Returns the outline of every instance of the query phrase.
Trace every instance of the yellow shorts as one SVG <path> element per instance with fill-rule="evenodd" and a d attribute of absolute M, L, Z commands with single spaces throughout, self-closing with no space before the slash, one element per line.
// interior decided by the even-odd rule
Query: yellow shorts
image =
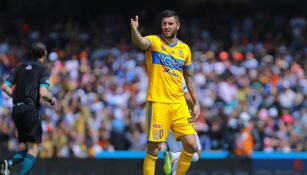
<path fill-rule="evenodd" d="M 177 140 L 180 136 L 196 134 L 195 130 L 193 127 L 191 115 L 188 109 L 188 107 L 185 101 L 181 103 L 166 103 L 147 101 L 146 104 L 146 133 L 148 141 L 159 142 L 164 142 L 169 134 L 170 129 L 172 129 Z"/>

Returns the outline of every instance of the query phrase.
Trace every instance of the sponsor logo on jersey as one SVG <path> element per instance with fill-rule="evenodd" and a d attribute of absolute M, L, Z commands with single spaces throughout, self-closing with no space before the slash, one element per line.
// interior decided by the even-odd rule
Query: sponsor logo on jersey
<path fill-rule="evenodd" d="M 169 68 L 177 70 L 182 72 L 183 70 L 184 62 L 180 62 L 168 55 L 158 54 L 158 56 L 160 63 L 163 63 L 161 64 Z"/>
<path fill-rule="evenodd" d="M 25 69 L 28 70 L 32 70 L 32 65 L 27 65 Z"/>
<path fill-rule="evenodd" d="M 158 128 L 156 129 L 161 128 L 162 128 L 162 125 L 160 124 L 153 124 L 153 128 Z"/>
<path fill-rule="evenodd" d="M 179 75 L 172 72 L 171 72 L 169 68 L 165 68 L 163 72 L 169 73 L 171 75 L 177 77 L 179 77 Z"/>
<path fill-rule="evenodd" d="M 164 45 L 161 45 L 161 50 L 165 51 L 166 50 Z"/>

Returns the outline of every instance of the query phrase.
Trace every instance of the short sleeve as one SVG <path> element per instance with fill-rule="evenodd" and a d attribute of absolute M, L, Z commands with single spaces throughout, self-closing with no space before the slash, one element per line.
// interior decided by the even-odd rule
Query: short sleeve
<path fill-rule="evenodd" d="M 189 47 L 187 50 L 186 58 L 185 62 L 184 69 L 188 69 L 192 67 L 192 55 Z"/>
<path fill-rule="evenodd" d="M 145 38 L 149 39 L 150 43 L 149 47 L 146 49 L 146 51 L 151 49 L 154 45 L 155 42 L 154 41 L 156 36 L 154 35 L 147 35 L 149 36 L 145 36 Z"/>
<path fill-rule="evenodd" d="M 50 70 L 46 68 L 45 70 L 44 68 L 44 70 L 40 77 L 40 83 L 39 81 L 40 86 L 45 86 L 43 87 L 49 88 L 50 82 L 50 74 L 51 76 Z"/>
<path fill-rule="evenodd" d="M 16 71 L 17 67 L 16 69 L 12 70 L 9 74 L 7 78 L 4 83 L 8 85 L 10 87 L 12 87 L 13 84 L 15 84 L 16 75 Z"/>

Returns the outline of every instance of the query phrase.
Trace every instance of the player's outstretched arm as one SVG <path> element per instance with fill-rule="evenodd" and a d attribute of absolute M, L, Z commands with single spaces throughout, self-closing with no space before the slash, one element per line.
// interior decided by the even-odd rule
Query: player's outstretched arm
<path fill-rule="evenodd" d="M 194 80 L 193 74 L 193 69 L 191 68 L 187 69 L 185 69 L 183 74 L 186 84 L 188 91 L 192 98 L 194 103 L 193 106 L 193 121 L 197 120 L 199 116 L 200 112 L 200 107 L 198 97 L 197 91 L 196 84 Z"/>
<path fill-rule="evenodd" d="M 12 97 L 12 88 L 8 85 L 4 83 L 1 87 L 2 90 L 10 97 Z"/>
<path fill-rule="evenodd" d="M 42 98 L 43 99 L 51 105 L 54 105 L 56 101 L 56 99 L 52 96 L 47 88 L 43 86 L 41 86 L 40 89 L 39 94 L 40 92 L 40 95 Z"/>
<path fill-rule="evenodd" d="M 139 24 L 139 20 L 138 16 L 135 16 L 135 19 L 131 18 L 131 35 L 133 43 L 137 46 L 142 50 L 146 50 L 150 47 L 150 43 L 151 44 L 149 39 L 144 37 L 143 38 L 141 34 L 140 34 L 138 30 Z"/>

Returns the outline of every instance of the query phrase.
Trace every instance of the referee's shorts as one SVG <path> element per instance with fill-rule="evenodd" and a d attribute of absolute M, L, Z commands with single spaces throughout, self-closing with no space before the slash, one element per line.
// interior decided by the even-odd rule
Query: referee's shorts
<path fill-rule="evenodd" d="M 13 119 L 18 132 L 18 139 L 20 143 L 41 143 L 42 141 L 42 129 L 41 118 L 39 110 L 39 109 L 40 108 L 33 104 L 19 103 L 14 103 L 13 110 Z"/>

